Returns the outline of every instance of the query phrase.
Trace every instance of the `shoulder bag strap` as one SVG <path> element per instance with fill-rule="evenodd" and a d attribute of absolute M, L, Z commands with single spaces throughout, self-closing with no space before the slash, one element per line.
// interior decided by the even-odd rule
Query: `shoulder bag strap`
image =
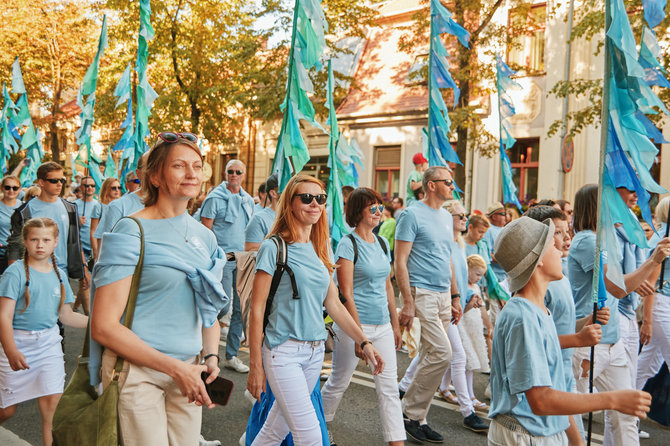
<path fill-rule="evenodd" d="M 357 263 L 358 255 L 358 248 L 357 243 L 353 235 L 353 233 L 350 233 L 346 236 L 350 239 L 352 243 L 354 255 L 354 257 L 353 261 L 354 265 Z"/>
<path fill-rule="evenodd" d="M 271 310 L 272 303 L 282 276 L 287 259 L 287 255 L 285 247 L 285 241 L 279 236 L 276 234 L 269 237 L 275 244 L 277 248 L 276 267 L 272 279 L 270 290 L 266 301 L 265 308 L 263 326 L 263 331 L 264 331 L 269 321 L 269 317 Z"/>
<path fill-rule="evenodd" d="M 140 231 L 140 242 L 141 242 L 139 259 L 133 275 L 126 310 L 124 325 L 129 329 L 131 328 L 133 320 L 140 283 L 143 265 L 145 244 L 143 228 L 139 220 L 133 217 L 125 217 L 131 219 L 137 223 Z M 113 379 L 118 381 L 119 375 L 123 367 L 124 360 L 125 359 L 118 355 L 114 370 Z"/>
<path fill-rule="evenodd" d="M 385 243 L 381 236 L 379 234 L 375 234 L 376 237 L 385 255 L 388 255 L 387 248 Z"/>

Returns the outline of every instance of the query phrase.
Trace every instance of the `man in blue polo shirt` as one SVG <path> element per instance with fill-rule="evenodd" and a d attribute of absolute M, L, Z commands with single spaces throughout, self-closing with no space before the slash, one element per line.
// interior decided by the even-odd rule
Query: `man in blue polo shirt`
<path fill-rule="evenodd" d="M 421 322 L 420 355 L 415 378 L 408 388 L 403 399 L 403 410 L 405 417 L 405 429 L 408 435 L 418 441 L 443 442 L 442 436 L 429 427 L 425 421 L 434 392 L 438 387 L 451 359 L 451 347 L 445 331 L 451 321 L 458 322 L 462 313 L 456 281 L 452 281 L 453 271 L 451 248 L 453 241 L 453 217 L 442 206 L 445 201 L 452 199 L 455 186 L 447 167 L 433 166 L 424 171 L 422 182 L 425 197 L 403 211 L 398 220 L 395 236 L 395 270 L 397 282 L 403 297 L 403 305 L 399 318 L 400 325 L 411 328 L 414 316 Z"/>
<path fill-rule="evenodd" d="M 224 366 L 240 373 L 245 373 L 249 370 L 248 366 L 242 363 L 237 357 L 243 330 L 239 296 L 236 289 L 236 264 L 234 257 L 230 257 L 235 251 L 244 251 L 245 237 L 245 230 L 254 212 L 254 200 L 241 186 L 246 176 L 246 167 L 240 160 L 230 160 L 225 167 L 226 179 L 209 194 L 201 206 L 200 219 L 203 224 L 214 232 L 219 246 L 228 254 L 228 260 L 224 268 L 222 283 L 226 294 L 233 297 L 232 314 L 226 342 L 226 349 Z M 220 313 L 219 318 L 225 316 Z"/>

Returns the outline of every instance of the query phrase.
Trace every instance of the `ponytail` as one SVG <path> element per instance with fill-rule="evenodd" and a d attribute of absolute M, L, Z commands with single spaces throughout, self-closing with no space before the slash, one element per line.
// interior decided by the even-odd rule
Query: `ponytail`
<path fill-rule="evenodd" d="M 55 255 L 53 252 L 51 255 L 52 265 L 60 283 L 60 294 L 61 296 L 58 308 L 59 313 L 64 304 L 66 296 L 66 294 L 65 287 L 58 268 L 56 261 Z"/>
<path fill-rule="evenodd" d="M 30 280 L 28 255 L 28 251 L 25 249 L 23 259 L 26 279 L 25 286 L 25 307 L 19 313 L 24 313 L 27 309 L 29 305 L 30 301 L 30 295 L 29 286 Z"/>

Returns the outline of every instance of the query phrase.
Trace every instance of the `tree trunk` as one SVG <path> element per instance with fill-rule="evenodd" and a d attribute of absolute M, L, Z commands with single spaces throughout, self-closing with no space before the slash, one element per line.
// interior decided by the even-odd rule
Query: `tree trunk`
<path fill-rule="evenodd" d="M 54 88 L 54 96 L 51 111 L 52 119 L 49 124 L 50 140 L 50 147 L 53 161 L 61 164 L 60 155 L 60 151 L 58 135 L 59 128 L 58 123 L 58 114 L 60 110 L 61 89 L 59 85 Z"/>
<path fill-rule="evenodd" d="M 190 103 L 191 113 L 191 132 L 196 135 L 200 134 L 199 133 L 199 126 L 201 114 L 201 111 L 197 103 L 197 100 L 193 99 L 189 99 Z"/>

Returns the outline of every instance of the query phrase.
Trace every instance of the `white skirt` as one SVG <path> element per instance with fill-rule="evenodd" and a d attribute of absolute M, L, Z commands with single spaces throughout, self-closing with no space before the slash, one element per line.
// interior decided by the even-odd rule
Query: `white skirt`
<path fill-rule="evenodd" d="M 17 371 L 12 370 L 4 350 L 0 348 L 0 408 L 5 408 L 26 401 L 48 395 L 59 394 L 63 392 L 65 376 L 63 354 L 58 326 L 56 325 L 51 328 L 38 331 L 14 330 L 14 338 L 18 349 L 25 356 L 29 369 Z"/>

